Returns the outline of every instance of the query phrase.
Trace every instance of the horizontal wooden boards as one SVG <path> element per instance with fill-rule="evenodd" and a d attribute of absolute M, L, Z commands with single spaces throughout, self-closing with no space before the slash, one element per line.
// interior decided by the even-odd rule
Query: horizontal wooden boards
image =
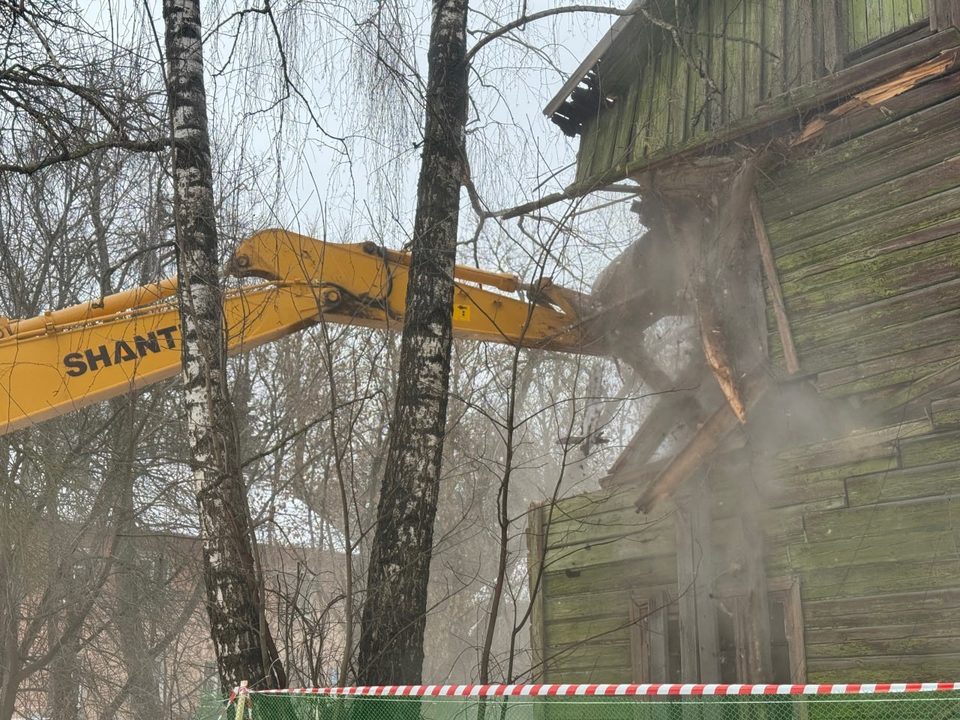
<path fill-rule="evenodd" d="M 948 653 L 937 655 L 912 655 L 870 656 L 857 658 L 823 659 L 807 659 L 807 681 L 812 683 L 831 682 L 874 682 L 878 678 L 883 678 L 885 682 L 914 682 L 918 678 L 931 678 L 952 677 L 960 675 L 960 653 Z"/>
<path fill-rule="evenodd" d="M 918 627 L 937 624 L 954 625 L 960 622 L 960 588 L 939 590 L 926 589 L 900 593 L 887 593 L 877 596 L 857 596 L 839 599 L 804 602 L 805 627 L 809 632 L 826 631 L 833 629 L 870 628 L 908 624 Z M 869 607 L 869 612 L 864 612 L 865 605 Z"/>
<path fill-rule="evenodd" d="M 768 577 L 798 578 L 804 619 L 808 680 L 838 681 L 868 677 L 905 678 L 893 669 L 906 666 L 914 679 L 934 679 L 952 671 L 960 655 L 960 624 L 960 429 L 951 424 L 959 406 L 956 399 L 941 400 L 930 417 L 784 450 L 771 458 L 756 460 L 753 480 L 763 497 L 762 523 Z M 634 513 L 633 501 L 643 488 L 617 487 L 560 501 L 551 512 L 557 526 L 546 534 L 548 566 L 545 576 L 543 618 L 549 679 L 560 681 L 575 677 L 585 682 L 632 681 L 630 661 L 630 607 L 633 602 L 665 590 L 674 599 L 678 594 L 671 509 L 649 516 Z M 737 521 L 729 515 L 742 465 L 734 453 L 712 468 L 711 538 L 718 568 L 736 568 Z"/>
<path fill-rule="evenodd" d="M 846 134 L 830 136 L 824 146 L 763 176 L 759 196 L 802 372 L 815 376 L 817 387 L 833 397 L 859 395 L 880 407 L 909 398 L 909 384 L 931 377 L 931 382 L 960 357 L 956 328 L 960 322 L 960 76 L 950 75 L 895 98 L 897 110 L 884 122 L 849 128 Z M 771 356 L 782 363 L 782 353 L 772 312 L 767 314 Z"/>
<path fill-rule="evenodd" d="M 946 497 L 960 492 L 960 462 L 946 462 L 937 464 L 931 464 L 848 477 L 845 482 L 845 491 L 848 504 L 852 507 L 894 502 L 914 498 Z"/>
<path fill-rule="evenodd" d="M 778 222 L 801 214 L 881 182 L 899 177 L 939 162 L 956 153 L 942 140 L 954 138 L 960 123 L 958 112 L 960 108 L 960 78 L 951 74 L 939 102 L 924 108 L 925 99 L 919 88 L 906 94 L 900 101 L 910 101 L 910 110 L 899 119 L 888 116 L 877 128 L 790 162 L 771 176 L 760 180 L 764 203 L 764 214 L 768 223 Z M 941 142 L 929 142 L 937 137 Z"/>

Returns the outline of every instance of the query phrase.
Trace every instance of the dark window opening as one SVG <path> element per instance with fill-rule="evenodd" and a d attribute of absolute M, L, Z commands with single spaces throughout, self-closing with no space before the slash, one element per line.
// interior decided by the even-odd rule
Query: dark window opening
<path fill-rule="evenodd" d="M 681 682 L 680 633 L 677 597 L 662 590 L 645 595 L 635 595 L 630 609 L 633 676 L 634 682 Z M 768 581 L 768 601 L 770 628 L 771 676 L 766 682 L 777 683 L 805 683 L 805 654 L 799 584 L 798 578 L 779 578 Z M 728 594 L 718 598 L 718 624 L 721 683 L 744 682 L 747 652 L 745 634 L 747 605 L 742 596 Z"/>

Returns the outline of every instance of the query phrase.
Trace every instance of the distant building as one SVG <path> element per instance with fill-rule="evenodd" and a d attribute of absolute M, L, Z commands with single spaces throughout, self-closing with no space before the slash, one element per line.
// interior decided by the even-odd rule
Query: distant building
<path fill-rule="evenodd" d="M 108 580 L 93 593 L 86 584 L 78 601 L 92 603 L 76 642 L 61 647 L 17 692 L 14 719 L 25 720 L 68 716 L 85 719 L 152 717 L 158 720 L 195 719 L 202 702 L 221 702 L 216 662 L 209 633 L 202 580 L 201 546 L 198 537 L 146 531 L 128 539 L 135 550 L 129 558 L 115 555 L 109 563 L 110 542 L 84 528 L 72 527 L 59 531 L 69 537 L 79 531 L 82 548 L 90 563 L 109 570 Z M 266 614 L 291 683 L 299 686 L 325 684 L 335 679 L 345 637 L 342 612 L 343 550 L 261 543 L 258 556 L 263 569 Z M 42 659 L 45 647 L 62 632 L 61 620 L 54 616 L 37 626 L 42 635 L 36 655 Z M 24 610 L 42 619 L 41 597 L 29 601 Z M 33 619 L 25 615 L 21 630 L 21 637 Z"/>

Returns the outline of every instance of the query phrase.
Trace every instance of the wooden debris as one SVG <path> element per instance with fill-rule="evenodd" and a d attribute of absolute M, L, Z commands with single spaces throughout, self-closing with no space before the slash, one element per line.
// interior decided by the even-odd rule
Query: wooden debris
<path fill-rule="evenodd" d="M 684 367 L 676 378 L 671 377 L 650 354 L 643 345 L 639 344 L 631 349 L 629 354 L 625 354 L 624 361 L 628 363 L 642 382 L 649 388 L 657 393 L 671 393 L 692 384 L 690 368 Z"/>
<path fill-rule="evenodd" d="M 713 311 L 705 297 L 698 305 L 700 320 L 701 339 L 705 358 L 732 411 L 740 423 L 745 423 L 747 409 L 740 390 L 739 383 L 726 350 L 722 331 Z"/>
<path fill-rule="evenodd" d="M 695 426 L 695 420 L 700 412 L 700 405 L 695 396 L 685 392 L 678 392 L 665 395 L 650 412 L 610 469 L 606 477 L 600 480 L 601 486 L 627 484 L 649 475 L 648 461 L 662 444 L 668 435 L 679 427 L 688 424 Z"/>
<path fill-rule="evenodd" d="M 820 136 L 828 125 L 850 114 L 869 109 L 911 90 L 922 83 L 956 70 L 960 64 L 960 48 L 953 48 L 943 52 L 935 58 L 908 69 L 891 79 L 868 88 L 858 93 L 829 112 L 810 121 L 802 130 L 799 136 L 792 141 L 791 146 L 796 147 L 804 144 Z"/>
<path fill-rule="evenodd" d="M 754 192 L 750 201 L 750 210 L 755 234 L 760 250 L 763 269 L 771 294 L 778 331 L 784 350 L 784 355 L 786 367 L 789 374 L 795 374 L 800 370 L 799 362 L 786 310 L 781 286 L 758 198 Z"/>
<path fill-rule="evenodd" d="M 740 424 L 730 405 L 725 402 L 701 427 L 690 441 L 672 460 L 636 502 L 637 511 L 646 513 L 661 500 L 671 495 L 685 480 L 693 475 L 719 446 L 724 437 Z M 746 409 L 752 407 L 769 386 L 765 370 L 761 368 L 753 371 L 742 385 Z"/>
<path fill-rule="evenodd" d="M 720 157 L 637 177 L 637 184 L 652 191 L 645 201 L 644 221 L 663 228 L 676 247 L 679 261 L 693 290 L 704 357 L 736 417 L 743 423 L 746 419 L 746 408 L 738 382 L 743 369 L 753 367 L 763 356 L 764 327 L 761 264 L 755 250 L 744 235 L 750 198 L 753 191 L 756 156 L 742 158 Z M 751 307 L 757 309 L 756 318 L 742 310 Z"/>

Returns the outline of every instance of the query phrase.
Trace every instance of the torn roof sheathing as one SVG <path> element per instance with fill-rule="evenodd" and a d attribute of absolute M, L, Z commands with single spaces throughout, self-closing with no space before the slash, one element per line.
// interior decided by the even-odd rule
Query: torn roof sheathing
<path fill-rule="evenodd" d="M 600 100 L 598 90 L 591 78 L 594 74 L 594 68 L 616 39 L 626 27 L 633 17 L 629 10 L 639 7 L 645 0 L 632 0 L 625 10 L 626 14 L 619 16 L 611 27 L 571 75 L 558 92 L 544 108 L 543 114 L 551 118 L 567 135 L 574 136 L 579 128 L 579 123 L 564 112 L 565 106 L 570 110 L 579 103 L 574 95 L 578 89 L 588 94 L 597 93 L 597 100 Z"/>

